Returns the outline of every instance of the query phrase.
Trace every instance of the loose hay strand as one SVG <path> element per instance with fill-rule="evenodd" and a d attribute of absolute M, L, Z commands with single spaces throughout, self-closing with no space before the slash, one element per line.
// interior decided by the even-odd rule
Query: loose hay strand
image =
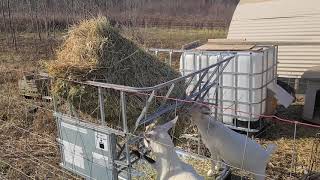
<path fill-rule="evenodd" d="M 98 89 L 87 85 L 78 84 L 63 80 L 66 79 L 81 81 L 89 80 L 94 81 L 136 87 L 149 87 L 157 85 L 179 77 L 179 73 L 165 63 L 160 61 L 154 56 L 146 52 L 136 44 L 122 36 L 116 28 L 112 27 L 105 17 L 99 17 L 82 21 L 70 29 L 64 42 L 57 52 L 56 59 L 46 64 L 49 75 L 57 78 L 53 83 L 52 90 L 53 94 L 59 97 L 61 101 L 66 101 L 72 104 L 73 107 L 79 107 L 80 112 L 96 118 L 98 113 L 93 113 L 98 105 Z M 118 123 L 120 107 L 120 96 L 119 92 L 110 89 L 106 89 L 105 102 L 106 122 L 115 127 Z M 134 125 L 134 121 L 138 118 L 144 105 L 143 98 L 138 95 L 129 95 L 127 101 L 127 112 L 129 129 L 132 130 Z M 177 83 L 170 97 L 179 97 L 184 90 L 184 83 Z M 151 111 L 160 106 L 160 102 L 156 102 L 151 105 L 150 110 Z M 166 94 L 166 88 L 157 92 L 158 96 Z"/>

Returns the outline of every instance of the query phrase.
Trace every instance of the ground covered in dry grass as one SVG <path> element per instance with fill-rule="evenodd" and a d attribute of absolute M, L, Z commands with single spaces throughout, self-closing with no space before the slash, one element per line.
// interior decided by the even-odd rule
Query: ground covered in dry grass
<path fill-rule="evenodd" d="M 61 179 L 65 178 L 70 179 L 76 179 L 78 177 L 60 168 L 59 165 L 60 159 L 59 150 L 55 140 L 56 136 L 56 129 L 54 120 L 52 116 L 52 106 L 50 103 L 31 99 L 26 99 L 18 95 L 17 83 L 18 79 L 22 77 L 24 71 L 38 71 L 43 68 L 39 60 L 44 60 L 51 59 L 54 53 L 54 50 L 61 41 L 63 33 L 59 33 L 55 38 L 49 38 L 41 40 L 37 40 L 35 34 L 26 33 L 22 34 L 20 33 L 18 37 L 18 46 L 17 51 L 11 46 L 7 34 L 0 34 L 0 148 L 0 177 L 4 177 L 8 179 Z M 304 171 L 308 169 L 314 137 L 319 130 L 313 128 L 298 126 L 297 131 L 296 141 L 293 140 L 294 125 L 271 120 L 272 124 L 266 132 L 256 139 L 263 144 L 270 143 L 277 143 L 278 149 L 272 158 L 271 163 L 268 168 L 268 179 L 288 179 L 291 171 L 294 179 L 300 179 L 303 175 Z M 176 48 L 180 48 L 182 44 L 199 39 L 203 41 L 209 38 L 220 38 L 225 36 L 224 31 L 210 30 L 199 30 L 157 29 L 150 29 L 126 30 L 125 34 L 136 41 L 147 47 Z M 280 108 L 277 115 L 290 119 L 301 120 L 302 103 L 297 103 L 288 109 Z M 196 161 L 192 160 L 192 163 L 199 172 L 204 175 L 209 168 L 209 162 Z M 294 168 L 291 168 L 292 156 L 292 148 L 296 145 L 296 155 Z M 155 174 L 151 174 L 143 179 L 153 179 Z M 314 166 L 320 167 L 320 163 Z M 233 179 L 239 179 L 235 175 Z"/>
<path fill-rule="evenodd" d="M 0 33 L 0 133 L 0 177 L 10 179 L 75 179 L 80 178 L 60 168 L 59 166 L 60 160 L 59 149 L 56 142 L 56 127 L 52 112 L 53 107 L 50 103 L 32 99 L 26 99 L 18 94 L 18 80 L 21 79 L 26 72 L 33 72 L 37 73 L 43 70 L 43 61 L 53 58 L 56 49 L 61 42 L 65 32 L 55 33 L 55 37 L 46 37 L 43 33 L 42 40 L 38 40 L 38 35 L 34 33 L 17 33 L 17 50 L 13 47 L 9 34 L 4 33 Z M 181 30 L 181 36 L 173 36 L 173 32 L 180 32 L 174 29 L 153 29 L 149 31 L 145 29 L 136 29 L 133 31 L 128 29 L 122 32 L 131 36 L 130 38 L 138 42 L 137 38 L 141 32 L 151 39 L 144 41 L 146 46 L 168 48 L 179 48 L 185 42 L 196 40 L 200 37 L 204 40 L 211 37 L 217 32 L 213 30 L 201 31 Z M 183 42 L 179 43 L 178 42 L 182 35 L 190 37 Z M 161 39 L 156 38 L 157 34 L 161 34 Z"/>

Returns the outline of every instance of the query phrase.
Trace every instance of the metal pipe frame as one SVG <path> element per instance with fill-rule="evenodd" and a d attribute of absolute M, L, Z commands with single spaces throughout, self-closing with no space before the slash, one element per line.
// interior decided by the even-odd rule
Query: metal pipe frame
<path fill-rule="evenodd" d="M 146 94 L 146 104 L 136 122 L 136 128 L 147 123 L 151 123 L 158 117 L 184 105 L 186 101 L 191 101 L 199 99 L 202 100 L 208 93 L 211 88 L 215 88 L 216 97 L 215 101 L 215 105 L 219 105 L 222 107 L 223 103 L 228 101 L 222 99 L 223 95 L 222 89 L 227 88 L 235 89 L 235 96 L 237 96 L 238 90 L 249 90 L 250 102 L 243 103 L 236 100 L 236 107 L 239 104 L 246 104 L 250 106 L 250 112 L 252 111 L 252 105 L 265 102 L 266 98 L 257 103 L 252 101 L 251 93 L 255 90 L 260 90 L 277 79 L 274 78 L 260 88 L 252 88 L 252 77 L 259 74 L 263 75 L 273 69 L 274 74 L 277 63 L 275 59 L 272 66 L 273 67 L 263 68 L 263 72 L 253 73 L 252 66 L 252 59 L 250 59 L 250 73 L 240 73 L 224 72 L 224 71 L 231 59 L 238 58 L 234 51 L 227 52 L 213 51 L 183 50 L 161 49 L 149 49 L 150 51 L 154 51 L 156 55 L 160 52 L 169 52 L 169 63 L 171 66 L 172 56 L 173 53 L 187 53 L 189 52 L 194 54 L 194 67 L 196 54 L 207 56 L 207 67 L 185 75 L 185 72 L 182 72 L 182 76 L 172 80 L 150 87 L 132 87 L 120 85 L 105 83 L 91 81 L 81 82 L 83 84 L 89 85 L 98 88 L 98 92 L 101 121 L 102 125 L 94 129 L 99 132 L 107 132 L 112 133 L 125 139 L 119 153 L 115 152 L 115 157 L 117 157 L 115 161 L 116 165 L 121 167 L 122 170 L 126 169 L 128 179 L 131 180 L 131 172 L 132 164 L 138 160 L 132 161 L 131 156 L 133 156 L 130 150 L 129 146 L 135 138 L 131 136 L 127 124 L 126 93 L 136 93 L 137 95 Z M 105 119 L 104 96 L 103 92 L 107 89 L 112 89 L 120 92 L 121 112 L 123 130 L 116 130 L 105 126 Z M 238 75 L 248 75 L 250 78 L 250 88 L 231 87 L 223 86 L 219 82 L 223 83 L 223 74 L 234 74 L 236 79 Z M 197 81 L 190 94 L 182 98 L 183 101 L 176 101 L 173 103 L 169 99 L 171 93 L 176 86 L 177 83 L 184 83 L 186 88 L 195 81 Z M 164 99 L 159 108 L 150 113 L 147 113 L 149 104 L 156 98 L 155 94 L 157 91 L 165 89 L 167 87 L 166 99 Z M 209 54 L 213 53 L 218 55 L 218 62 L 209 66 Z M 242 130 L 246 130 L 250 132 L 256 132 L 256 129 L 245 128 L 225 125 L 233 129 Z M 229 114 L 224 114 L 221 107 L 220 113 L 216 107 L 215 118 L 219 116 L 229 116 Z M 77 124 L 82 124 L 82 120 L 77 117 Z M 248 121 L 255 121 L 250 113 L 250 117 Z M 55 113 L 55 116 L 64 116 L 63 114 L 59 113 Z M 244 118 L 235 113 L 234 117 Z M 181 58 L 185 59 L 185 54 L 183 54 Z M 182 64 L 184 69 L 185 64 L 183 60 Z M 55 111 L 57 112 L 57 108 L 55 106 Z M 70 120 L 71 125 L 74 122 Z"/>
<path fill-rule="evenodd" d="M 130 139 L 128 132 L 129 134 L 129 132 L 127 124 L 127 120 L 126 101 L 126 97 L 124 92 L 122 91 L 121 90 L 120 94 L 121 110 L 122 114 L 123 130 L 125 134 L 125 141 L 126 139 L 125 148 L 126 158 L 127 168 L 126 166 L 127 172 L 127 178 L 130 180 L 131 180 L 131 169 L 132 163 L 131 165 L 130 151 L 128 142 Z"/>
<path fill-rule="evenodd" d="M 186 81 L 184 80 L 197 74 L 198 74 L 202 73 L 209 69 L 211 69 L 222 64 L 231 60 L 231 59 L 235 57 L 232 55 L 217 63 L 197 71 L 196 71 L 193 73 L 183 76 L 177 78 L 155 86 L 150 87 L 146 87 L 140 88 L 127 86 L 114 84 L 91 81 L 87 81 L 83 82 L 80 83 L 96 87 L 100 87 L 122 91 L 134 93 L 138 93 L 149 92 L 163 88 L 169 86 L 171 86 L 171 84 Z"/>

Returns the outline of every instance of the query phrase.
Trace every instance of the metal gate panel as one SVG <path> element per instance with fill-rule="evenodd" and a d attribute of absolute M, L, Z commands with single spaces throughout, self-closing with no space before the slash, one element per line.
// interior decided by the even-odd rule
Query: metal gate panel
<path fill-rule="evenodd" d="M 87 179 L 106 180 L 113 180 L 117 179 L 117 171 L 114 165 L 114 155 L 116 151 L 116 140 L 115 136 L 112 132 L 104 131 L 98 131 L 98 125 L 90 123 L 84 122 L 79 123 L 79 120 L 59 113 L 54 113 L 57 121 L 59 136 L 58 140 L 60 143 L 60 149 L 62 162 L 61 165 L 65 168 Z"/>

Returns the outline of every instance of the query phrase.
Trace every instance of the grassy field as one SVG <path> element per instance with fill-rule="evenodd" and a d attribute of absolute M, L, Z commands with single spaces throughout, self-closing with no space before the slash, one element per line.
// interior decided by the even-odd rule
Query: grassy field
<path fill-rule="evenodd" d="M 53 59 L 55 51 L 63 40 L 64 32 L 58 32 L 55 37 L 44 38 L 40 41 L 35 33 L 19 33 L 17 41 L 17 50 L 12 46 L 8 34 L 0 34 L 0 143 L 0 177 L 3 176 L 9 179 L 24 179 L 28 176 L 40 179 L 66 179 L 78 178 L 69 173 L 62 173 L 59 164 L 59 150 L 55 141 L 56 136 L 55 129 L 56 129 L 54 120 L 52 116 L 52 106 L 50 103 L 37 100 L 23 98 L 18 94 L 17 82 L 22 76 L 25 71 L 33 71 L 38 72 L 44 70 L 41 62 Z M 272 121 L 273 123 L 264 135 L 257 139 L 261 144 L 272 143 L 278 144 L 278 149 L 272 158 L 271 163 L 268 168 L 268 179 L 288 179 L 291 171 L 294 179 L 301 178 L 304 172 L 308 168 L 314 136 L 320 130 L 298 126 L 297 131 L 297 138 L 295 142 L 293 139 L 294 125 L 290 124 L 286 124 Z M 145 47 L 170 48 L 180 48 L 184 44 L 197 40 L 204 42 L 209 38 L 222 38 L 226 36 L 225 30 L 212 30 L 208 29 L 198 30 L 165 29 L 159 28 L 137 28 L 135 29 L 124 29 L 123 34 Z M 279 108 L 278 114 L 282 117 L 297 120 L 301 119 L 302 105 L 304 103 L 299 102 L 287 109 Z M 209 162 L 202 162 L 192 161 L 198 171 L 204 176 L 209 166 Z M 293 144 L 296 144 L 297 150 L 295 168 L 291 169 L 292 153 Z M 30 111 L 37 107 L 36 112 Z M 320 163 L 315 166 L 320 167 Z M 151 173 L 150 177 L 154 177 Z"/>
<path fill-rule="evenodd" d="M 43 62 L 54 58 L 55 51 L 62 42 L 65 32 L 56 32 L 54 37 L 47 37 L 42 33 L 42 40 L 38 40 L 38 34 L 34 33 L 17 33 L 17 50 L 13 47 L 9 34 L 0 33 L 0 132 L 0 177 L 4 177 L 10 179 L 29 179 L 27 177 L 43 179 L 75 179 L 77 177 L 61 170 L 59 166 L 60 160 L 59 150 L 55 140 L 56 136 L 56 128 L 54 119 L 52 115 L 52 105 L 49 103 L 31 99 L 26 99 L 19 95 L 17 84 L 26 72 L 36 72 L 43 71 Z M 179 48 L 185 43 L 196 40 L 200 40 L 204 41 L 209 38 L 224 37 L 225 35 L 224 31 L 218 30 L 190 30 L 168 29 L 159 29 L 153 28 L 149 29 L 141 28 L 137 29 L 124 29 L 122 32 L 135 41 L 141 43 L 141 46 L 148 47 L 171 48 Z M 36 108 L 36 112 L 31 112 Z"/>
<path fill-rule="evenodd" d="M 200 40 L 203 43 L 207 41 L 207 39 L 222 38 L 226 38 L 226 31 L 219 29 L 214 30 L 210 29 L 174 29 L 152 28 L 137 28 L 135 29 L 124 29 L 124 34 L 130 37 L 138 43 L 143 45 L 145 47 L 152 48 L 150 47 L 159 48 L 173 48 L 180 49 L 182 45 L 192 42 L 196 40 Z"/>

